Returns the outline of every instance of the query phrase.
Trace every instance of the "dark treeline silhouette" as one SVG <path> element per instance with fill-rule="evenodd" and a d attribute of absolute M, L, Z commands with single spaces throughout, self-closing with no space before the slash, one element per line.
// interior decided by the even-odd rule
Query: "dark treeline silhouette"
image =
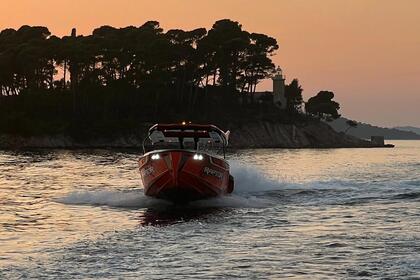
<path fill-rule="evenodd" d="M 60 38 L 51 34 L 47 27 L 23 26 L 17 30 L 7 29 L 0 32 L 0 133 L 33 134 L 67 133 L 72 135 L 113 133 L 135 128 L 142 122 L 155 122 L 189 120 L 199 122 L 211 121 L 217 123 L 231 121 L 243 122 L 260 118 L 275 118 L 290 122 L 289 114 L 282 113 L 270 102 L 255 102 L 252 97 L 258 83 L 272 74 L 275 68 L 270 56 L 279 48 L 276 39 L 263 34 L 246 32 L 238 22 L 226 19 L 215 22 L 211 29 L 200 28 L 189 31 L 175 29 L 164 32 L 157 21 L 149 21 L 139 27 L 116 28 L 109 26 L 103 26 L 94 30 L 90 36 L 78 36 L 75 29 L 70 35 Z M 296 79 L 285 90 L 291 97 L 288 112 L 301 110 L 302 90 Z"/>
<path fill-rule="evenodd" d="M 334 97 L 334 93 L 330 91 L 320 91 L 317 95 L 312 97 L 306 102 L 305 106 L 306 112 L 312 115 L 317 116 L 320 118 L 325 118 L 328 122 L 338 118 L 341 116 L 338 112 L 341 106 L 337 102 L 332 100 Z"/>
<path fill-rule="evenodd" d="M 300 84 L 299 83 L 298 79 L 293 79 L 291 83 L 290 84 L 285 86 L 285 96 L 287 100 L 287 102 L 286 107 L 289 113 L 300 112 L 302 112 L 303 97 L 302 94 L 303 90 Z"/>

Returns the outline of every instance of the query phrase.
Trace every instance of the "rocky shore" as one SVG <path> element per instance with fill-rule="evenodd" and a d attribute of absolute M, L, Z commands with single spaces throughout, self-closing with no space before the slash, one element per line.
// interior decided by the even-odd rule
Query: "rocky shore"
<path fill-rule="evenodd" d="M 276 123 L 272 122 L 256 122 L 251 124 L 231 126 L 230 147 L 235 149 L 258 148 L 355 148 L 380 147 L 371 142 L 337 132 L 328 125 L 321 122 L 316 122 L 297 125 Z M 11 135 L 0 135 L 0 149 L 6 149 L 56 148 L 64 148 L 68 149 L 81 148 L 141 148 L 143 139 L 148 129 L 144 129 L 133 133 L 110 138 L 99 138 L 81 141 L 65 135 L 35 136 L 27 137 Z"/>
<path fill-rule="evenodd" d="M 376 147 L 371 142 L 347 135 L 343 133 L 339 133 L 334 130 L 328 125 L 322 122 L 315 122 L 302 125 L 281 124 L 268 122 L 260 122 L 240 127 L 232 131 L 230 142 L 231 146 L 238 148 L 353 148 Z"/>

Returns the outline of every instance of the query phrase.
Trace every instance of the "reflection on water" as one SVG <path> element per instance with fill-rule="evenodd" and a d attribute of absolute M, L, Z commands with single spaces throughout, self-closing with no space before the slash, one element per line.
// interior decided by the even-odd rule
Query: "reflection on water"
<path fill-rule="evenodd" d="M 147 209 L 139 215 L 140 226 L 166 226 L 175 224 L 179 223 L 195 221 L 203 221 L 205 222 L 208 217 L 213 214 L 214 215 L 216 214 L 221 215 L 226 211 L 219 208 L 201 208 L 179 207 L 169 207 L 161 209 L 149 208 Z"/>
<path fill-rule="evenodd" d="M 217 278 L 269 278 L 362 279 L 366 278 L 415 279 L 420 276 L 420 225 L 418 221 L 420 214 L 420 141 L 396 141 L 397 149 L 246 150 L 229 155 L 236 186 L 235 193 L 226 197 L 196 202 L 180 207 L 164 201 L 148 198 L 143 195 L 137 169 L 138 152 L 109 150 L 0 152 L 0 279 L 29 278 L 73 279 L 78 278 L 145 278 L 152 279 Z"/>

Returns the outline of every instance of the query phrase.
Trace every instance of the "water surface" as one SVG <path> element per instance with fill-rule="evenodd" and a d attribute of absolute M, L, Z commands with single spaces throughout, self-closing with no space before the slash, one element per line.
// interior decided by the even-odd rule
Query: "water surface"
<path fill-rule="evenodd" d="M 103 150 L 77 151 L 55 150 L 10 152 L 0 151 L 0 279 L 22 278 L 77 279 L 90 278 L 177 279 L 194 278 L 219 279 L 223 278 L 362 279 L 420 279 L 420 141 L 393 141 L 398 146 L 393 149 L 285 149 L 245 150 L 229 156 L 236 185 L 233 195 L 223 198 L 196 202 L 186 207 L 176 207 L 168 203 L 143 196 L 136 164 L 139 153 L 132 151 Z"/>

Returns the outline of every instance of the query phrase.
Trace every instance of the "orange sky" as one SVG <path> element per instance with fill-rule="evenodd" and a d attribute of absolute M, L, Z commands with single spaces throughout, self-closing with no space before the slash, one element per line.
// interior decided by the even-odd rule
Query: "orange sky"
<path fill-rule="evenodd" d="M 263 0 L 259 1 L 249 0 L 156 0 L 152 1 L 138 0 L 41 0 L 0 0 L 0 30 L 9 27 L 17 28 L 24 24 L 47 26 L 53 34 L 60 35 L 69 34 L 72 27 L 76 27 L 79 33 L 90 34 L 93 29 L 102 25 L 122 26 L 143 24 L 146 20 L 157 20 L 165 30 L 172 28 L 192 29 L 198 27 L 210 28 L 214 21 L 224 18 L 228 18 L 241 22 L 245 30 L 267 34 L 276 38 L 281 46 L 273 60 L 282 67 L 288 79 L 297 77 L 303 85 L 305 99 L 321 90 L 331 90 L 335 92 L 337 101 L 341 103 L 343 115 L 357 120 L 385 126 L 402 125 L 420 125 L 420 1 L 414 0 L 393 1 L 389 0 L 353 0 L 349 1 L 331 0 Z M 271 89 L 271 83 L 267 81 L 260 85 L 259 90 Z"/>

